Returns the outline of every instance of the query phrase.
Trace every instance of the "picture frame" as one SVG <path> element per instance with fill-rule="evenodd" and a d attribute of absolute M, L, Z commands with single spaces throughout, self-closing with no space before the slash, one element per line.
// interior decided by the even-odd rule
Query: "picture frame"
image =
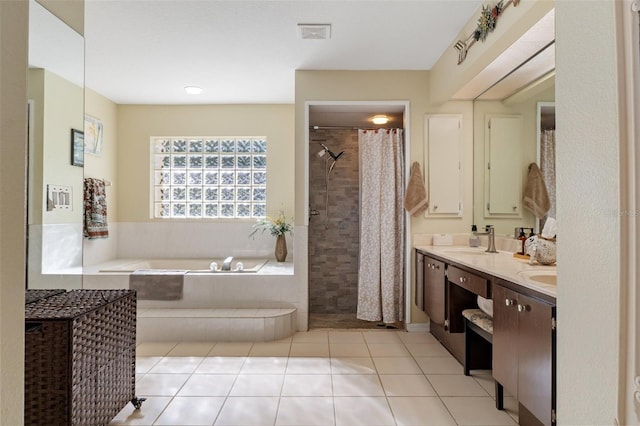
<path fill-rule="evenodd" d="M 103 122 L 99 119 L 85 114 L 84 121 L 84 140 L 85 146 L 84 150 L 86 154 L 101 156 L 103 147 Z"/>
<path fill-rule="evenodd" d="M 71 129 L 71 165 L 80 167 L 84 167 L 84 132 L 76 129 Z"/>

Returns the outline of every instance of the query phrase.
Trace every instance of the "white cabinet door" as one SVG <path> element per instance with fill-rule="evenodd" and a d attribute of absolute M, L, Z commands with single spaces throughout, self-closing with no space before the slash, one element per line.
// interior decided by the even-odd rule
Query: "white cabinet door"
<path fill-rule="evenodd" d="M 462 115 L 426 115 L 425 120 L 425 133 L 427 140 L 425 152 L 425 162 L 428 166 L 428 184 L 429 204 L 428 215 L 447 216 L 462 216 L 462 171 L 461 167 L 462 139 L 461 135 Z"/>
<path fill-rule="evenodd" d="M 486 119 L 485 138 L 485 217 L 502 216 L 517 217 L 521 215 L 523 151 L 522 144 L 522 117 L 516 116 L 487 115 Z"/>

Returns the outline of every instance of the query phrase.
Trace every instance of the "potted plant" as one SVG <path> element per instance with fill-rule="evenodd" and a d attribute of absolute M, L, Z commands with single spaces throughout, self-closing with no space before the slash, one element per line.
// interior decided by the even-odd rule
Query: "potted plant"
<path fill-rule="evenodd" d="M 287 255 L 287 251 L 285 234 L 288 233 L 291 235 L 293 234 L 293 227 L 292 223 L 288 222 L 282 210 L 280 210 L 277 219 L 274 219 L 268 216 L 263 219 L 260 219 L 253 227 L 254 229 L 250 235 L 252 238 L 256 232 L 260 231 L 263 233 L 268 229 L 271 235 L 276 237 L 275 254 L 276 260 L 279 262 L 285 262 Z"/>

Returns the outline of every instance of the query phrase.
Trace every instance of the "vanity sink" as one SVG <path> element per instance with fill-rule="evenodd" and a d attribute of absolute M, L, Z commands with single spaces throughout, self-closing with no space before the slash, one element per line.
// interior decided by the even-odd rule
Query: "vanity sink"
<path fill-rule="evenodd" d="M 528 277 L 530 280 L 544 284 L 553 285 L 557 285 L 557 275 L 533 275 Z"/>
<path fill-rule="evenodd" d="M 529 271 L 521 274 L 525 279 L 534 283 L 547 285 L 551 285 L 556 286 L 557 284 L 557 275 L 555 271 Z"/>
<path fill-rule="evenodd" d="M 453 248 L 445 250 L 443 250 L 443 253 L 449 254 L 466 255 L 484 255 L 488 254 L 485 250 L 485 248 L 481 248 L 475 249 L 467 247 L 461 247 L 457 248 Z"/>

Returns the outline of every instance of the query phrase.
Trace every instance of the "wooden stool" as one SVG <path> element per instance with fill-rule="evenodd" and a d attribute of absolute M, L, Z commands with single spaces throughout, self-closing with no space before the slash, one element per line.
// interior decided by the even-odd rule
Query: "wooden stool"
<path fill-rule="evenodd" d="M 473 358 L 472 354 L 473 342 L 476 336 L 481 337 L 492 346 L 493 326 L 493 322 L 491 317 L 480 309 L 467 309 L 462 312 L 464 319 L 465 346 L 464 351 L 464 374 L 469 377 L 470 371 L 473 367 L 472 364 Z M 504 410 L 504 391 L 502 385 L 495 380 L 496 409 L 500 410 Z"/>

